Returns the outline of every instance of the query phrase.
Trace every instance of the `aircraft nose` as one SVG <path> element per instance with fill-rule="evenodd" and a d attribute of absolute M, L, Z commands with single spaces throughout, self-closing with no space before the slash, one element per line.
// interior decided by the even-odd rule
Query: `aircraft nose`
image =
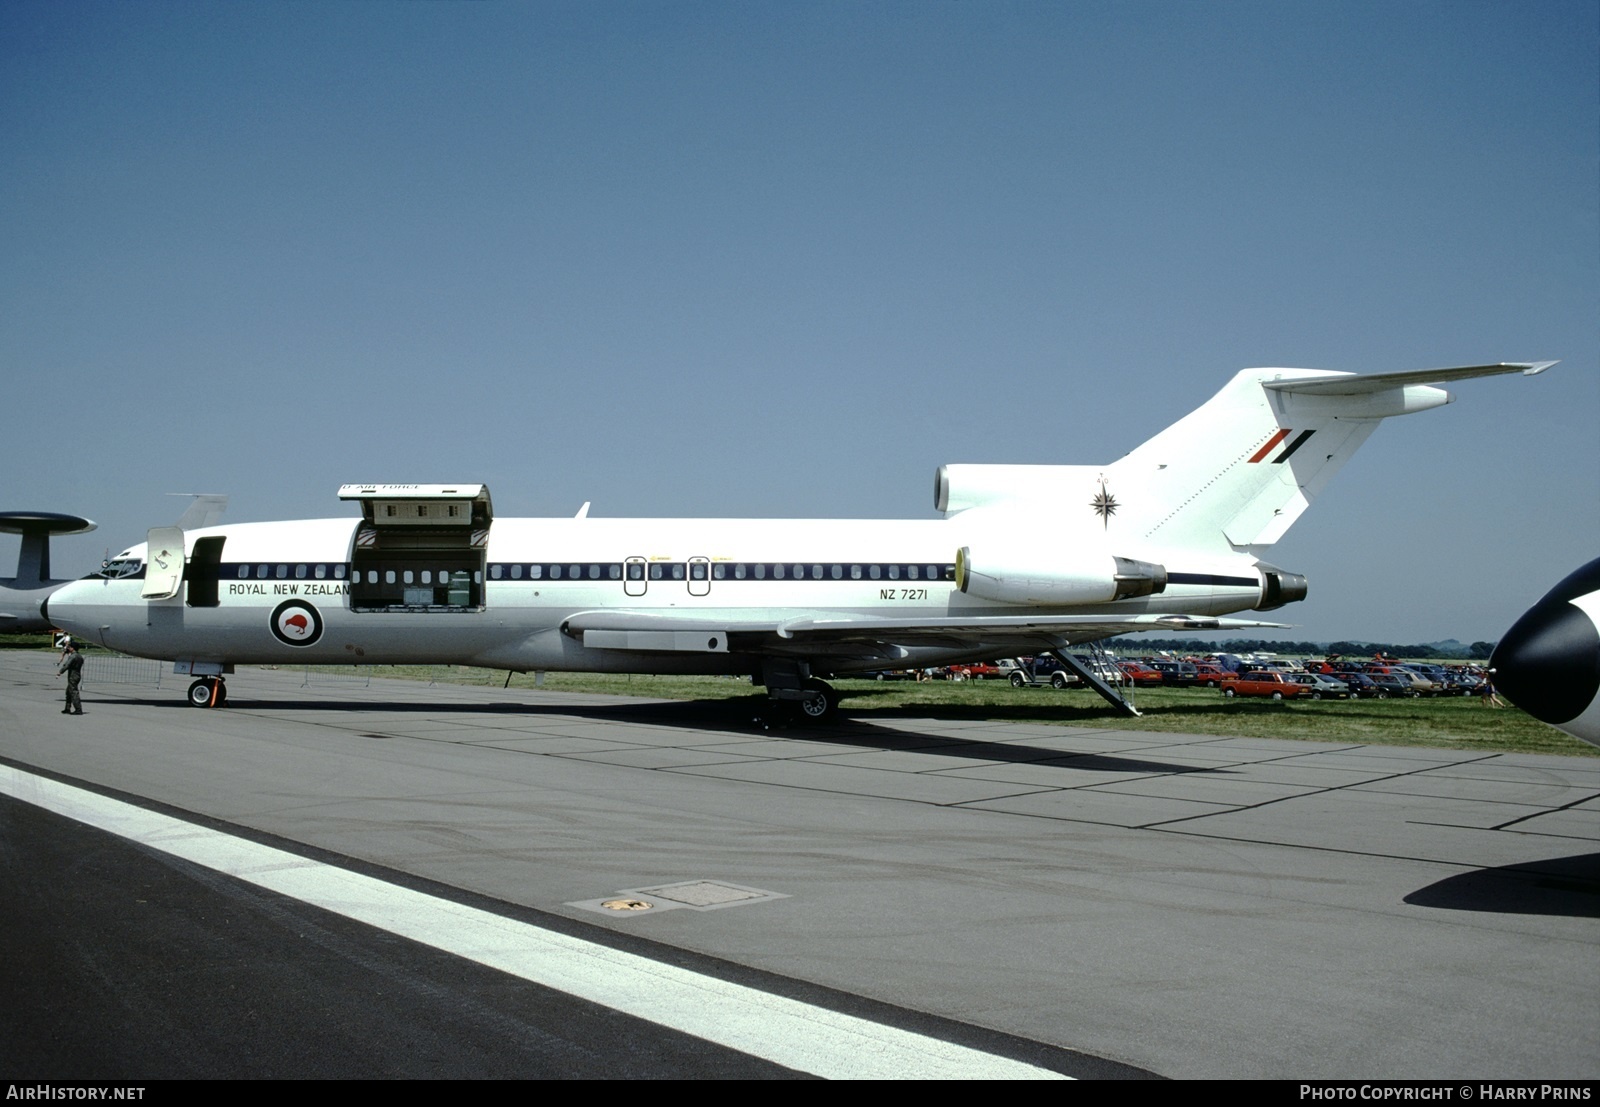
<path fill-rule="evenodd" d="M 1491 658 L 1495 684 L 1515 704 L 1542 721 L 1556 725 L 1571 722 L 1587 710 L 1600 692 L 1600 630 L 1588 612 L 1566 599 L 1548 596 L 1523 615 L 1498 643 Z"/>

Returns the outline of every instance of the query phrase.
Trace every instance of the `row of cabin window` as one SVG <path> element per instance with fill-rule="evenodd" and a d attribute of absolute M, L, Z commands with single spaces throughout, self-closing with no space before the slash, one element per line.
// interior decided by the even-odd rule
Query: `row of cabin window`
<path fill-rule="evenodd" d="M 466 576 L 466 570 L 453 570 L 442 568 L 436 571 L 430 570 L 398 570 L 390 568 L 383 570 L 371 569 L 364 570 L 366 583 L 370 585 L 378 583 L 381 577 L 383 583 L 391 585 L 398 583 L 406 585 L 420 584 L 426 586 L 436 584 L 443 586 L 449 585 L 456 572 Z M 474 570 L 471 575 L 473 584 L 481 584 L 483 579 L 482 570 Z M 352 582 L 359 585 L 363 579 L 363 570 L 358 569 L 352 575 Z"/>
<path fill-rule="evenodd" d="M 331 564 L 240 564 L 237 568 L 237 578 L 242 579 L 269 579 L 305 579 L 309 577 L 318 580 L 327 579 L 344 580 L 347 574 L 347 565 L 343 563 Z"/>
<path fill-rule="evenodd" d="M 625 574 L 628 580 L 785 580 L 954 580 L 954 565 L 885 564 L 717 563 L 695 562 L 687 563 L 531 564 L 491 565 L 490 579 L 533 580 L 622 580 Z M 240 564 L 237 568 L 237 579 L 347 579 L 347 564 L 278 564 Z M 435 572 L 423 569 L 414 578 L 412 569 L 403 571 L 403 583 L 434 584 Z M 451 570 L 437 570 L 437 583 L 448 583 Z M 368 569 L 367 583 L 378 583 L 379 571 Z M 395 570 L 385 570 L 385 583 L 396 583 Z M 482 583 L 482 571 L 473 572 L 474 583 Z M 360 581 L 359 570 L 354 579 Z"/>
<path fill-rule="evenodd" d="M 572 564 L 529 564 L 493 565 L 490 569 L 490 579 L 531 580 L 620 580 L 625 576 L 629 581 L 656 580 L 828 580 L 954 580 L 954 565 L 883 564 L 713 563 L 696 561 L 687 563 Z"/>
<path fill-rule="evenodd" d="M 281 564 L 239 564 L 236 575 L 240 579 L 322 579 L 344 580 L 348 574 L 353 583 L 361 583 L 362 571 L 358 570 L 351 574 L 346 564 Z M 453 570 L 441 568 L 436 571 L 427 569 L 398 571 L 391 569 L 381 571 L 383 583 L 449 584 Z M 366 584 L 377 584 L 380 580 L 380 570 L 368 569 L 365 573 Z M 482 570 L 472 573 L 474 583 L 482 583 Z"/>
<path fill-rule="evenodd" d="M 711 566 L 713 579 L 798 580 L 911 580 L 934 581 L 954 579 L 954 566 L 929 564 L 862 564 L 716 563 Z"/>

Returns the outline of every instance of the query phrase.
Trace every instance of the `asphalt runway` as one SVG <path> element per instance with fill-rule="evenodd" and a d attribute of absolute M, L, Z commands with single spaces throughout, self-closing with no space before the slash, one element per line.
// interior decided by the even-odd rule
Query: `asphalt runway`
<path fill-rule="evenodd" d="M 1323 1079 L 1596 1079 L 1600 1065 L 1600 760 L 939 720 L 848 718 L 839 726 L 763 732 L 741 704 L 682 703 L 392 681 L 317 683 L 298 670 L 249 670 L 229 679 L 230 705 L 210 712 L 185 706 L 179 677 L 155 687 L 86 684 L 84 717 L 64 717 L 51 654 L 0 652 L 0 759 L 13 770 L 11 798 L 0 798 L 7 1010 L 0 1022 L 0 1053 L 18 1076 L 486 1075 L 789 1076 L 833 1070 L 751 1052 L 718 1030 L 685 1030 L 504 971 L 43 810 L 37 780 L 66 783 L 491 917 L 875 1025 L 1066 1075 Z M 721 1019 L 722 1000 L 693 1015 Z M 612 911 L 608 899 L 651 906 Z"/>

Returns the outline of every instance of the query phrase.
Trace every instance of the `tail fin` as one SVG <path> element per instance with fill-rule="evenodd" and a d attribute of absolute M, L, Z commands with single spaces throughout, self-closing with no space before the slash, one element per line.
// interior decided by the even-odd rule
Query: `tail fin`
<path fill-rule="evenodd" d="M 1244 370 L 1207 403 L 1107 468 L 1105 482 L 1126 486 L 1129 509 L 1121 520 L 1123 536 L 1200 550 L 1249 552 L 1257 555 L 1278 541 L 1384 418 L 1426 410 L 1454 401 L 1452 394 L 1433 385 L 1444 381 L 1515 372 L 1533 376 L 1555 362 L 1489 365 L 1365 375 L 1296 369 Z"/>
<path fill-rule="evenodd" d="M 1258 557 L 1281 537 L 1384 418 L 1434 408 L 1454 400 L 1437 382 L 1509 373 L 1538 374 L 1555 362 L 1513 363 L 1367 375 L 1300 369 L 1267 368 L 1242 370 L 1208 402 L 1109 466 L 944 466 L 939 475 L 936 506 L 948 513 L 989 504 L 1026 503 L 1033 508 L 1056 507 L 1067 521 L 1081 517 L 1132 556 L 1148 545 L 1213 553 L 1246 552 Z"/>

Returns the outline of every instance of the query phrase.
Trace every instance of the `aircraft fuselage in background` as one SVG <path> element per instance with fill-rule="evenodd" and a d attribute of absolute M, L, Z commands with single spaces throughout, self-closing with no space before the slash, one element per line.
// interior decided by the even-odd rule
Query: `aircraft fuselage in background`
<path fill-rule="evenodd" d="M 41 604 L 70 580 L 51 578 L 50 541 L 51 536 L 84 533 L 97 529 L 93 521 L 77 516 L 52 512 L 0 511 L 0 533 L 13 533 L 21 536 L 16 574 L 13 578 L 0 579 L 0 633 L 47 631 L 52 626 L 41 612 Z"/>

